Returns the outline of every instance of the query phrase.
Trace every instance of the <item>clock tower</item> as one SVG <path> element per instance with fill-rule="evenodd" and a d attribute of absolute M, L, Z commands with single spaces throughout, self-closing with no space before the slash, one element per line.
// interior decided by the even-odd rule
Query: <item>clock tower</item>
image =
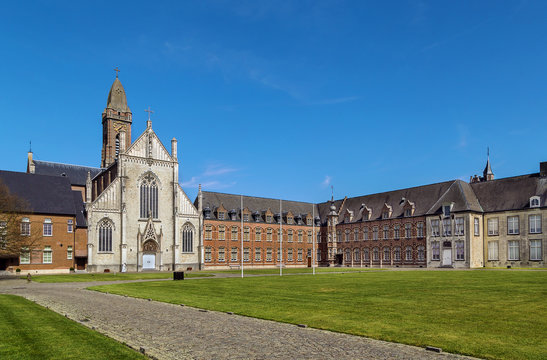
<path fill-rule="evenodd" d="M 131 134 L 132 114 L 130 109 L 127 104 L 126 94 L 122 85 L 118 78 L 118 69 L 115 69 L 116 73 L 116 78 L 113 83 L 108 96 L 107 105 L 102 115 L 103 137 L 103 142 L 101 160 L 101 167 L 106 168 L 116 161 L 119 153 L 120 145 L 120 141 L 125 141 L 124 149 L 128 149 L 131 144 Z M 121 130 L 125 130 L 125 137 L 119 135 Z"/>

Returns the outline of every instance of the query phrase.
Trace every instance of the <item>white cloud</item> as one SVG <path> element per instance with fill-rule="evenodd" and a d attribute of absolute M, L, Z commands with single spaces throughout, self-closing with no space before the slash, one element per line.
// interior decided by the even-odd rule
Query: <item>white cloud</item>
<path fill-rule="evenodd" d="M 190 180 L 181 182 L 181 186 L 187 188 L 197 188 L 201 184 L 202 188 L 208 190 L 218 190 L 228 188 L 234 186 L 236 183 L 236 181 L 227 181 L 226 174 L 233 173 L 237 171 L 237 169 L 230 167 L 215 164 L 213 165 L 209 165 L 201 175 L 191 177 Z"/>
<path fill-rule="evenodd" d="M 329 186 L 331 183 L 332 178 L 330 176 L 326 175 L 325 178 L 322 183 L 322 186 L 325 187 Z"/>

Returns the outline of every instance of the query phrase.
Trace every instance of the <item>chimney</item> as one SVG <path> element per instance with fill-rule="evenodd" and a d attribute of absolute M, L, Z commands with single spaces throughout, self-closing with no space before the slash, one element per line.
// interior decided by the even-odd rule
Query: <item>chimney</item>
<path fill-rule="evenodd" d="M 547 177 L 547 162 L 540 162 L 540 177 Z"/>
<path fill-rule="evenodd" d="M 173 138 L 171 141 L 171 155 L 176 161 L 177 157 L 177 142 L 176 138 Z"/>
<path fill-rule="evenodd" d="M 203 206 L 203 197 L 201 188 L 201 184 L 199 184 L 198 191 L 198 211 L 201 217 L 202 214 Z"/>
<path fill-rule="evenodd" d="M 121 129 L 119 133 L 119 152 L 120 154 L 125 153 L 126 149 L 126 133 L 124 129 Z"/>
<path fill-rule="evenodd" d="M 35 165 L 33 161 L 33 152 L 31 151 L 28 152 L 27 173 L 35 173 Z"/>

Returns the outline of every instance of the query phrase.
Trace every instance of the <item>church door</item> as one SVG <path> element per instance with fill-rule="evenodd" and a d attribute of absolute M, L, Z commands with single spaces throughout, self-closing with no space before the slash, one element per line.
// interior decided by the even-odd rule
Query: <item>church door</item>
<path fill-rule="evenodd" d="M 143 269 L 155 269 L 155 254 L 143 254 Z"/>

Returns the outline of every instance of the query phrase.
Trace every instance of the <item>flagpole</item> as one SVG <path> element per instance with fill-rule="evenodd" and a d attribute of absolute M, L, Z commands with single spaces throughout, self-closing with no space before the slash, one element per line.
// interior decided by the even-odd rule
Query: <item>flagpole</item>
<path fill-rule="evenodd" d="M 314 211 L 315 209 L 313 204 L 312 206 L 312 274 L 315 275 L 315 261 L 316 257 L 315 250 L 315 216 Z"/>
<path fill-rule="evenodd" d="M 280 272 L 280 276 L 282 276 L 282 237 L 283 239 L 282 232 L 282 219 L 283 221 L 282 212 L 282 201 L 280 198 L 280 216 L 279 220 L 280 224 L 280 236 L 279 240 L 280 244 L 280 247 L 279 252 L 280 250 L 279 258 Z"/>
<path fill-rule="evenodd" d="M 244 230 L 243 225 L 243 198 L 241 194 L 241 209 L 240 213 L 241 221 L 241 278 L 245 277 L 244 276 L 244 250 L 243 245 L 244 247 L 243 240 L 243 234 Z"/>

